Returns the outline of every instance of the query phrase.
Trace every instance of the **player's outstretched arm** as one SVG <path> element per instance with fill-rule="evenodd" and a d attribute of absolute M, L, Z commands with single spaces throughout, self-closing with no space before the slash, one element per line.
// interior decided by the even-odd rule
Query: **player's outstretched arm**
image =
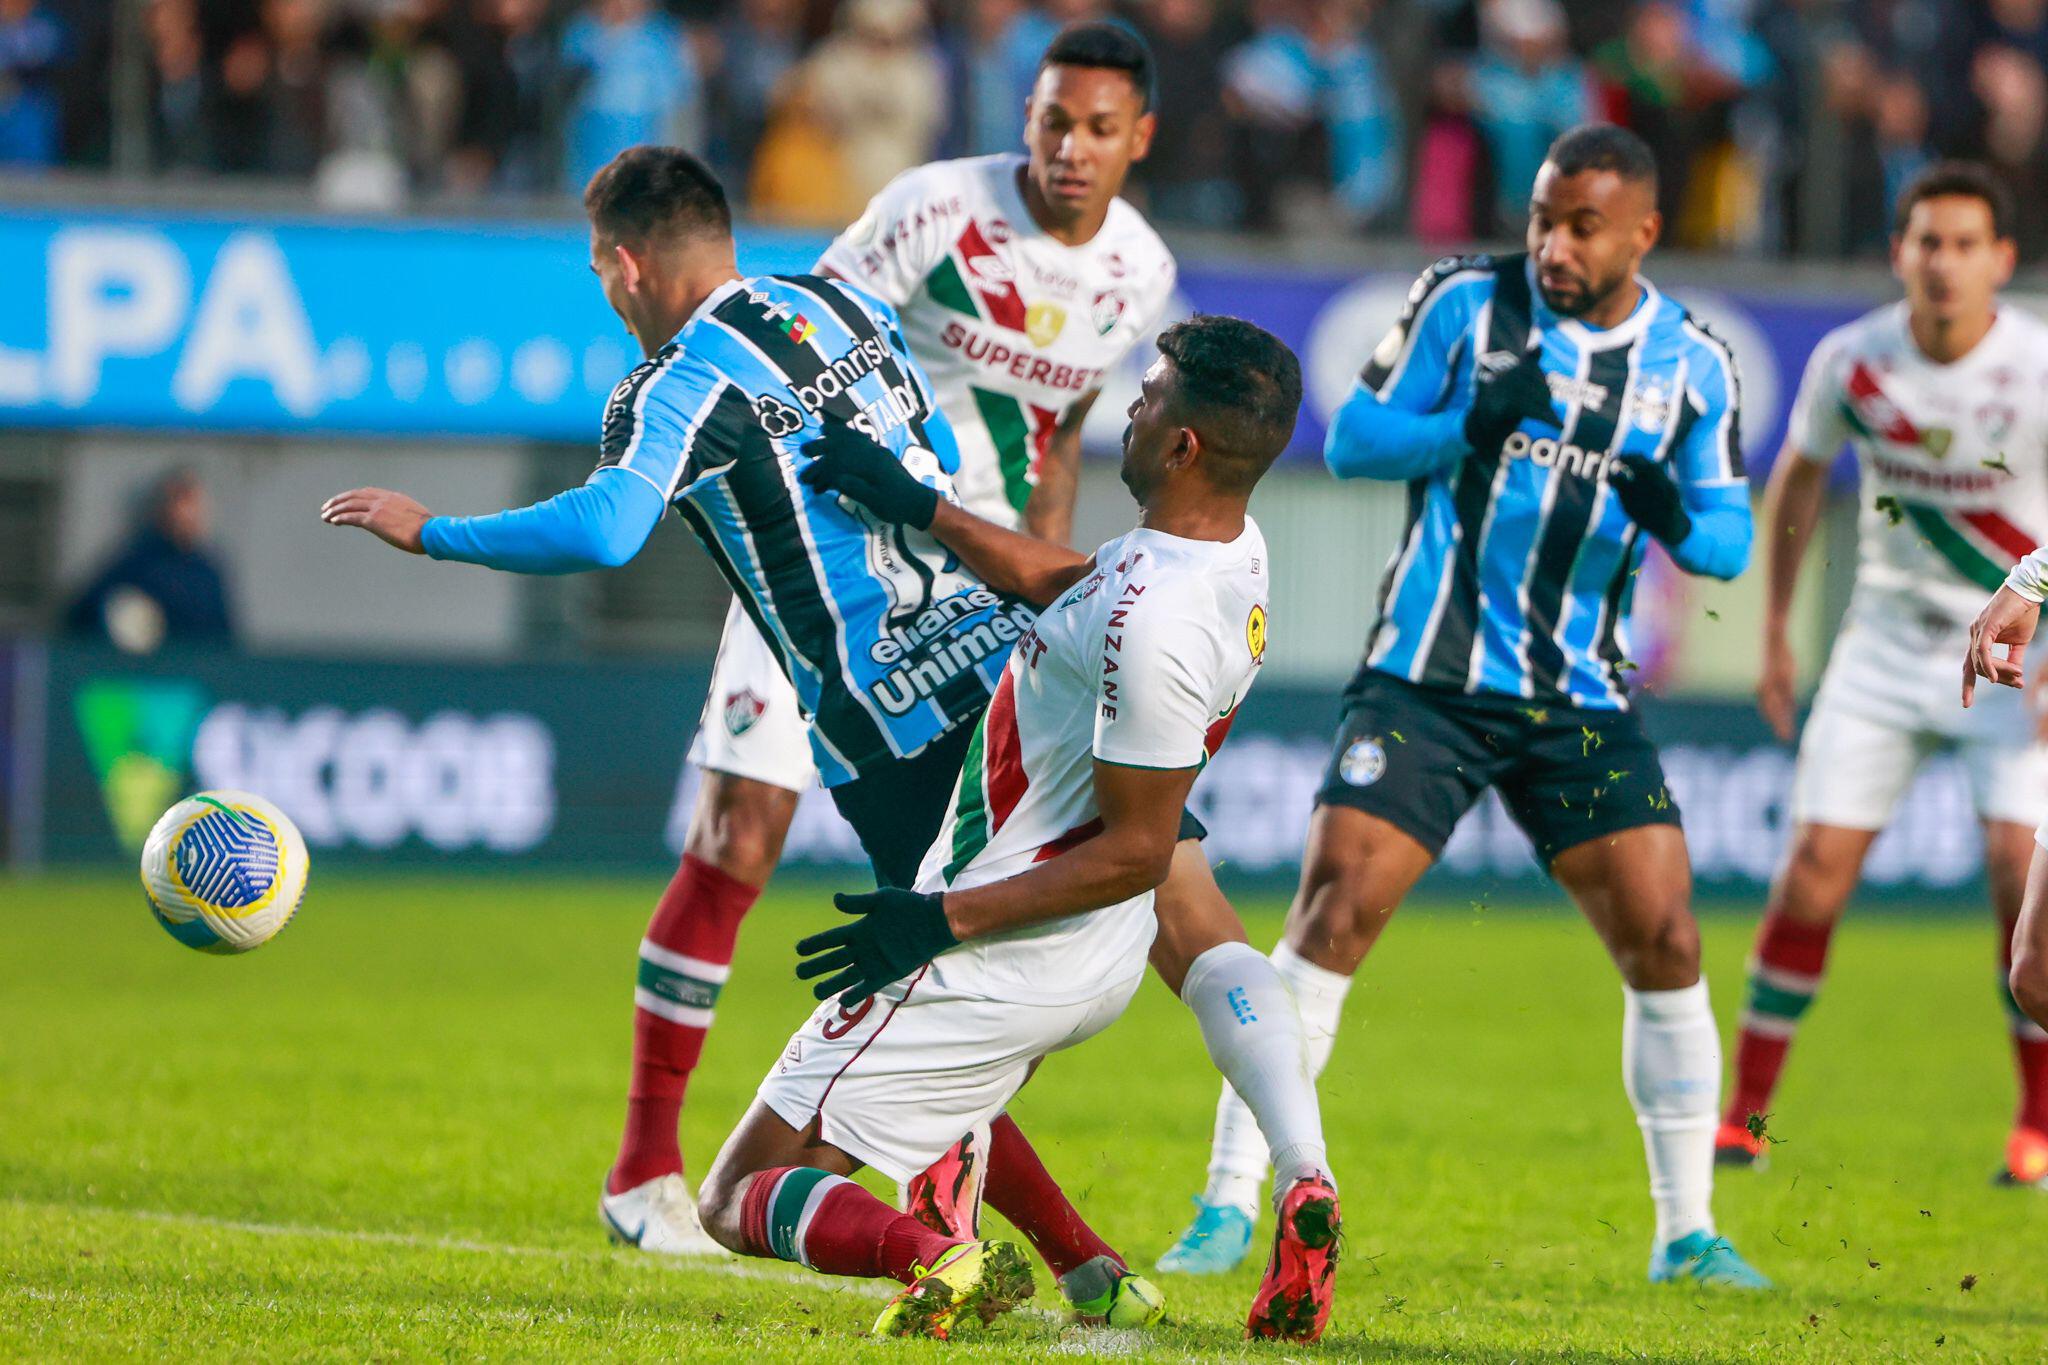
<path fill-rule="evenodd" d="M 893 454 L 841 419 L 827 418 L 822 434 L 803 447 L 813 461 L 798 475 L 804 485 L 857 503 L 882 520 L 929 531 L 991 588 L 1037 605 L 1045 605 L 1087 572 L 1093 558 L 986 521 L 943 499 L 935 488 L 917 479 Z"/>
<path fill-rule="evenodd" d="M 947 949 L 970 939 L 1116 905 L 1164 882 L 1179 835 L 1181 814 L 1198 769 L 1158 770 L 1095 761 L 1094 788 L 1103 828 L 1092 837 L 1016 876 L 963 891 L 928 894 L 895 888 L 835 897 L 835 906 L 856 919 L 799 941 L 798 977 L 817 980 L 812 989 L 819 1000 L 846 993 L 857 1000 L 910 973 Z"/>
<path fill-rule="evenodd" d="M 432 557 L 523 573 L 550 574 L 620 566 L 638 552 L 666 509 L 659 489 L 635 472 L 610 466 L 597 471 L 588 483 L 531 506 L 478 517 L 436 517 L 414 499 L 388 490 L 365 487 L 337 495 L 322 506 L 321 518 L 329 524 L 361 527 L 399 549 Z"/>

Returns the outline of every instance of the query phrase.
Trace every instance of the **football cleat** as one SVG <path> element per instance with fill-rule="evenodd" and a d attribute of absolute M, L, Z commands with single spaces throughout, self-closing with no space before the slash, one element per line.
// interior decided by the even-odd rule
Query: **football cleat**
<path fill-rule="evenodd" d="M 1992 1179 L 1994 1184 L 2012 1187 L 2025 1187 L 2048 1191 L 2048 1133 L 2022 1127 L 2014 1130 L 2008 1139 L 2004 1164 Z"/>
<path fill-rule="evenodd" d="M 1773 1287 L 1770 1281 L 1746 1262 L 1726 1239 L 1703 1232 L 1695 1232 L 1653 1250 L 1649 1264 L 1648 1276 L 1651 1283 L 1686 1282 L 1746 1290 L 1768 1290 Z"/>
<path fill-rule="evenodd" d="M 1165 1318 L 1165 1297 L 1156 1285 L 1106 1255 L 1099 1256 L 1059 1277 L 1059 1286 L 1076 1321 L 1086 1325 L 1100 1325 L 1118 1328 L 1142 1328 L 1157 1325 Z"/>
<path fill-rule="evenodd" d="M 1254 1224 L 1252 1219 L 1235 1206 L 1207 1204 L 1197 1197 L 1197 1216 L 1175 1243 L 1155 1263 L 1161 1272 L 1212 1275 L 1230 1273 L 1242 1263 L 1252 1243 Z"/>
<path fill-rule="evenodd" d="M 930 1268 L 913 1266 L 917 1278 L 885 1307 L 871 1330 L 878 1336 L 949 1338 L 957 1328 L 976 1322 L 985 1324 L 1029 1299 L 1035 1290 L 1030 1263 L 1024 1251 L 1013 1242 L 979 1241 L 958 1244 L 944 1252 Z"/>
<path fill-rule="evenodd" d="M 978 1239 L 990 1136 L 989 1125 L 983 1122 L 964 1136 L 933 1164 L 902 1186 L 901 1210 L 921 1224 L 943 1235 L 969 1241 Z"/>
<path fill-rule="evenodd" d="M 1718 1127 L 1715 1139 L 1714 1161 L 1717 1165 L 1764 1169 L 1768 1164 L 1767 1146 L 1763 1139 L 1750 1132 L 1747 1125 L 1724 1123 Z"/>
<path fill-rule="evenodd" d="M 1340 1252 L 1341 1212 L 1335 1188 L 1325 1176 L 1310 1176 L 1294 1182 L 1281 1202 L 1273 1250 L 1246 1323 L 1246 1337 L 1312 1342 L 1320 1337 L 1330 1317 L 1334 1298 L 1334 1279 Z"/>
<path fill-rule="evenodd" d="M 681 1174 L 672 1173 L 615 1194 L 602 1191 L 599 1206 L 600 1219 L 613 1240 L 652 1253 L 682 1256 L 729 1256 L 734 1254 L 713 1240 L 702 1226 L 691 1192 Z"/>

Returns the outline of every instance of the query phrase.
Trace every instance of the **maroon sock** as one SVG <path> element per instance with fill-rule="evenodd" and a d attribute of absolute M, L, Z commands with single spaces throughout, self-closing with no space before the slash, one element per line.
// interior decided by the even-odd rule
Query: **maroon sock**
<path fill-rule="evenodd" d="M 685 855 L 657 906 L 640 949 L 635 1004 L 632 1065 L 627 1120 L 607 1188 L 614 1193 L 684 1169 L 676 1125 L 689 1078 L 698 1061 L 718 997 L 729 973 L 740 922 L 760 892 L 694 855 Z"/>
<path fill-rule="evenodd" d="M 1749 969 L 1748 990 L 1736 1054 L 1734 1086 L 1722 1122 L 1743 1127 L 1751 1114 L 1767 1114 L 1792 1040 L 1800 1020 L 1816 994 L 1824 969 L 1834 925 L 1800 922 L 1781 912 L 1767 913 L 1760 927 Z"/>
<path fill-rule="evenodd" d="M 1003 1113 L 992 1122 L 984 1200 L 1020 1230 L 1056 1275 L 1063 1275 L 1096 1257 L 1106 1255 L 1123 1266 L 1124 1260 L 1086 1224 L 1044 1167 L 1013 1119 Z"/>
<path fill-rule="evenodd" d="M 850 1181 L 813 1168 L 782 1167 L 755 1173 L 741 1199 L 741 1232 L 748 1254 L 797 1261 L 823 1273 L 862 1278 L 888 1277 L 909 1284 L 958 1241 L 924 1227 Z"/>
<path fill-rule="evenodd" d="M 2000 991 L 2009 1018 L 2019 1083 L 2019 1096 L 2015 1125 L 2048 1134 L 2048 1035 L 2020 1010 L 2009 987 L 2016 920 L 2007 920 L 2002 923 Z"/>

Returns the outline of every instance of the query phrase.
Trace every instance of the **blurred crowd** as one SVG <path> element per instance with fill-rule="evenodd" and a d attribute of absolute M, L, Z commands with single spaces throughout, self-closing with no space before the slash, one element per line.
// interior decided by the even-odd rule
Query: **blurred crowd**
<path fill-rule="evenodd" d="M 0 0 L 0 165 L 145 168 L 154 174 L 287 177 L 310 183 L 325 204 L 377 208 L 423 197 L 569 193 L 623 145 L 675 141 L 707 154 L 760 220 L 838 227 L 897 171 L 926 159 L 1014 148 L 1038 53 L 1065 22 L 1116 16 L 1148 37 L 1160 62 L 1159 133 L 1131 193 L 1165 224 L 1266 231 L 1394 232 L 1441 244 L 1514 233 L 1543 147 L 1562 128 L 1594 116 L 1633 126 L 1659 151 L 1670 237 L 1691 247 L 1849 257 L 1883 251 L 1892 192 L 1932 156 L 1986 158 L 2023 192 L 2022 248 L 2048 242 L 2048 0 L 1120 0 L 165 0 Z"/>

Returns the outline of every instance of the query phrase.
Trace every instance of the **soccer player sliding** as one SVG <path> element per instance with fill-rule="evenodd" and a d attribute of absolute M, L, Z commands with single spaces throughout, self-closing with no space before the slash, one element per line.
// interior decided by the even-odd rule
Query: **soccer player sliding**
<path fill-rule="evenodd" d="M 1344 718 L 1309 828 L 1302 879 L 1273 961 L 1295 990 L 1317 1073 L 1327 1062 L 1349 982 L 1405 894 L 1439 856 L 1457 820 L 1490 786 L 1603 940 L 1624 981 L 1623 1081 L 1643 1135 L 1656 1218 L 1648 1277 L 1760 1288 L 1768 1284 L 1715 1229 L 1710 1203 L 1721 1051 L 1700 962 L 1687 849 L 1656 753 L 1628 702 L 1624 618 L 1648 536 L 1690 573 L 1730 579 L 1746 564 L 1752 528 L 1738 435 L 1739 386 L 1728 349 L 1637 272 L 1660 235 L 1654 159 L 1639 138 L 1619 128 L 1586 125 L 1555 141 L 1533 184 L 1526 254 L 1442 261 L 1423 275 L 1330 427 L 1325 458 L 1334 475 L 1404 481 L 1410 489 L 1408 526 L 1385 575 L 1365 660 L 1346 692 Z M 1266 1166 L 1253 1118 L 1226 1090 L 1219 1107 L 1208 1186 L 1193 1224 L 1160 1265 L 1216 1273 L 1235 1266 L 1248 1247 Z"/>
<path fill-rule="evenodd" d="M 1980 603 L 2048 531 L 2048 327 L 1998 296 L 2015 269 L 2014 212 L 2005 185 L 1980 166 L 1948 162 L 1928 168 L 1906 188 L 1897 207 L 1892 261 L 1906 296 L 1828 334 L 1812 352 L 1763 505 L 1768 586 L 1759 705 L 1782 739 L 1792 737 L 1796 667 L 1786 628 L 1801 566 L 1824 500 L 1829 469 L 1846 442 L 1861 463 L 1860 551 L 1852 601 L 1801 736 L 1792 799 L 1793 836 L 1757 933 L 1732 1087 L 1716 1143 L 1723 1164 L 1758 1165 L 1768 1151 L 1766 1117 L 1793 1039 L 1821 984 L 1833 933 L 1858 882 L 1865 859 L 1927 758 L 1947 749 L 1960 755 L 1982 831 L 1999 950 L 2009 971 L 2036 829 L 2048 815 L 2048 761 L 2039 742 L 2043 721 L 2018 692 L 1992 692 L 1970 711 L 1955 706 L 1954 660 Z M 1996 1180 L 2048 1191 L 2048 1034 L 2002 989 L 2019 1079 L 2019 1107 Z"/>
<path fill-rule="evenodd" d="M 633 556 L 671 505 L 712 556 L 809 714 L 812 759 L 884 886 L 908 886 L 949 812 L 949 797 L 1013 646 L 1031 627 L 1030 607 L 991 588 L 926 532 L 892 523 L 800 480 L 829 417 L 842 443 L 855 428 L 935 489 L 948 493 L 958 447 L 892 306 L 853 285 L 812 275 L 740 277 L 723 190 L 698 160 L 676 149 L 641 147 L 623 153 L 594 177 L 584 197 L 592 225 L 591 269 L 648 358 L 621 383 L 606 406 L 599 467 L 587 483 L 533 506 L 481 517 L 437 517 L 406 495 L 367 487 L 335 496 L 321 510 L 329 523 L 361 527 L 405 551 L 524 572 L 561 572 L 620 564 Z M 1336 1199 L 1296 1013 L 1272 964 L 1251 948 L 1194 844 L 1181 840 L 1166 882 L 1196 876 L 1196 892 L 1160 901 L 1153 961 L 1200 1022 L 1213 1059 L 1258 1111 L 1284 1179 L 1270 1270 L 1247 1324 L 1251 1332 L 1312 1338 L 1326 1320 Z M 1091 1230 L 1052 1181 L 1013 1120 L 988 1114 L 987 1196 L 1049 1262 L 1077 1316 L 1127 1326 L 1158 1320 L 1161 1297 Z M 1249 1019 L 1232 1001 L 1257 1002 Z"/>
<path fill-rule="evenodd" d="M 1287 443 L 1300 397 L 1298 364 L 1276 338 L 1238 319 L 1203 317 L 1169 328 L 1129 416 L 1122 477 L 1140 504 L 1139 528 L 1085 555 L 1001 528 L 946 502 L 863 435 L 829 427 L 799 479 L 891 522 L 929 531 L 994 589 L 1039 607 L 970 743 L 945 825 L 924 857 L 913 886 L 837 898 L 858 920 L 798 945 L 823 1004 L 796 1034 L 705 1179 L 699 1203 L 707 1228 L 729 1247 L 844 1274 L 889 1275 L 911 1281 L 876 1323 L 881 1333 L 946 1335 L 955 1324 L 1007 1310 L 1028 1292 L 1029 1266 L 1015 1245 L 951 1237 L 893 1210 L 844 1178 L 865 1164 L 903 1181 L 936 1161 L 962 1129 L 995 1118 L 1044 1055 L 1086 1040 L 1114 1020 L 1137 989 L 1155 933 L 1152 891 L 1168 876 L 1183 805 L 1202 766 L 1221 743 L 1261 661 L 1266 639 L 1267 548 L 1246 507 L 1253 488 Z M 1289 1232 L 1248 1325 L 1254 1334 L 1313 1339 L 1328 1316 L 1338 1220 L 1334 1189 L 1314 1176 L 1294 1184 L 1281 1210 Z M 1246 1015 L 1291 1008 L 1277 980 L 1263 996 L 1239 996 L 1235 1019 L 1204 1020 L 1205 1030 L 1236 1028 Z M 1300 1073 L 1301 1059 L 1273 1050 L 1262 1065 Z M 1190 978 L 1215 965 L 1198 958 Z"/>

